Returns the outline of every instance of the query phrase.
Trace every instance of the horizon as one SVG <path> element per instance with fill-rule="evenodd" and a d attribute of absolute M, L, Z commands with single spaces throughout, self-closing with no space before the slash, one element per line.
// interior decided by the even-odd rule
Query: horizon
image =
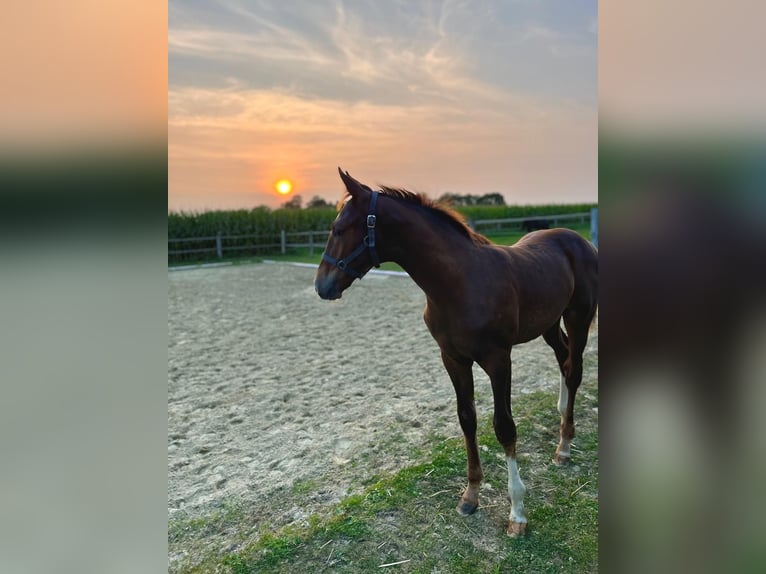
<path fill-rule="evenodd" d="M 306 203 L 315 197 L 320 197 L 335 207 L 338 202 L 343 198 L 345 191 L 340 190 L 336 192 L 337 197 L 333 199 L 333 192 L 320 193 L 306 192 L 293 192 L 286 196 L 275 194 L 274 198 L 276 202 L 269 205 L 261 203 L 257 204 L 238 203 L 234 206 L 228 207 L 221 205 L 212 207 L 201 205 L 188 208 L 172 208 L 168 204 L 168 213 L 193 212 L 204 213 L 214 211 L 227 211 L 243 209 L 250 210 L 265 207 L 274 210 L 283 208 L 284 204 L 299 195 L 302 199 L 301 209 L 306 209 Z M 472 195 L 478 197 L 487 194 L 499 193 L 505 200 L 504 206 L 509 207 L 517 206 L 522 207 L 534 206 L 555 205 L 598 204 L 598 196 L 591 199 L 564 198 L 563 200 L 541 201 L 509 201 L 507 197 L 513 193 L 495 190 L 491 190 L 484 192 L 464 192 L 459 195 Z M 459 193 L 452 190 L 447 190 L 434 194 L 425 194 L 432 199 L 439 199 L 442 195 L 450 193 Z M 374 188 L 381 187 L 373 185 Z"/>
<path fill-rule="evenodd" d="M 266 205 L 262 204 L 254 205 L 243 205 L 239 207 L 218 207 L 208 208 L 204 207 L 187 209 L 183 208 L 179 209 L 172 209 L 168 206 L 168 214 L 189 214 L 193 213 L 198 214 L 219 211 L 228 211 L 245 210 L 249 211 L 260 208 L 267 208 L 272 211 L 285 208 L 283 204 L 298 195 L 302 197 L 303 204 L 299 209 L 307 209 L 305 203 L 316 196 L 323 197 L 316 194 L 307 198 L 298 192 L 297 194 L 292 194 L 288 197 L 281 196 L 281 202 L 276 205 Z M 598 205 L 598 197 L 593 200 L 554 201 L 538 203 L 532 202 L 507 202 L 502 206 L 490 205 L 464 206 L 467 207 L 535 207 L 557 205 L 568 206 L 581 204 L 594 205 Z M 337 205 L 338 201 L 334 201 L 326 200 L 331 204 L 329 208 L 335 209 Z M 464 195 L 473 195 L 480 198 L 482 194 L 473 194 L 469 193 Z M 463 206 L 457 205 L 451 206 L 459 210 Z M 500 192 L 486 192 L 489 193 L 502 193 Z M 451 193 L 453 192 L 447 191 L 443 193 Z M 439 195 L 432 199 L 438 199 Z M 286 208 L 289 209 L 297 209 L 299 208 Z"/>
<path fill-rule="evenodd" d="M 250 5 L 240 0 L 200 0 L 192 4 L 170 0 L 168 34 L 168 211 L 251 209 L 262 204 L 273 209 L 297 194 L 307 201 L 316 195 L 334 204 L 345 191 L 335 168 L 339 165 L 365 184 L 408 188 L 434 198 L 446 193 L 471 194 L 500 193 L 508 204 L 597 203 L 597 41 L 597 3 L 592 1 L 576 6 L 541 3 L 510 4 L 496 0 L 481 0 L 466 5 L 448 0 L 408 4 L 326 1 L 299 6 L 262 4 Z M 278 195 L 274 185 L 285 178 L 293 184 L 292 194 Z"/>

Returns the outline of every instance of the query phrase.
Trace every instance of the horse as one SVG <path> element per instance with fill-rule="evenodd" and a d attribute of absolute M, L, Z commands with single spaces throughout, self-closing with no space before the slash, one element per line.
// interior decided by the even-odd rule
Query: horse
<path fill-rule="evenodd" d="M 511 505 L 507 534 L 513 538 L 524 534 L 528 525 L 523 501 L 526 490 L 519 473 L 516 450 L 517 433 L 511 410 L 511 347 L 542 336 L 556 356 L 561 375 L 558 409 L 560 414 L 560 439 L 554 454 L 554 463 L 561 465 L 571 460 L 570 444 L 574 436 L 574 398 L 582 379 L 583 353 L 597 306 L 598 257 L 595 247 L 579 235 L 568 229 L 541 230 L 528 234 L 511 247 L 493 245 L 487 238 L 471 230 L 460 215 L 447 206 L 405 189 L 385 187 L 375 191 L 337 168 L 346 189 L 313 282 L 320 299 L 337 300 L 352 283 L 385 261 L 398 263 L 426 294 L 424 322 L 440 349 L 442 361 L 456 393 L 458 419 L 464 435 L 468 483 L 456 508 L 461 515 L 470 515 L 477 509 L 483 473 L 479 453 L 472 367 L 475 361 L 490 377 L 494 405 L 493 428 L 506 457 Z M 567 333 L 560 326 L 562 318 Z"/>

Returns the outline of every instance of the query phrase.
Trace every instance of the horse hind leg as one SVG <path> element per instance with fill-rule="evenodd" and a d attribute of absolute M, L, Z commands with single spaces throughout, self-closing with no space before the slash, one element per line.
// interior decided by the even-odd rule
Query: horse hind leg
<path fill-rule="evenodd" d="M 575 435 L 574 414 L 574 406 L 576 393 L 582 381 L 583 367 L 583 354 L 587 341 L 589 328 L 595 314 L 595 305 L 580 309 L 570 308 L 565 311 L 563 317 L 568 336 L 568 357 L 560 364 L 564 383 L 560 388 L 559 409 L 561 415 L 560 436 L 560 441 L 554 456 L 554 462 L 559 465 L 567 463 L 571 457 L 570 444 Z"/>
<path fill-rule="evenodd" d="M 474 398 L 474 385 L 472 369 L 472 361 L 461 362 L 442 352 L 442 360 L 453 384 L 456 393 L 458 418 L 464 435 L 467 458 L 467 471 L 468 485 L 462 495 L 457 507 L 458 513 L 464 516 L 472 514 L 478 506 L 480 485 L 483 479 L 483 473 L 480 460 L 477 438 L 477 425 Z"/>
<path fill-rule="evenodd" d="M 558 322 L 542 335 L 546 342 L 554 351 L 560 370 L 560 383 L 558 403 L 558 410 L 561 417 L 560 432 L 560 438 L 553 461 L 557 464 L 564 464 L 570 459 L 570 446 L 571 438 L 565 432 L 567 407 L 569 400 L 569 391 L 566 374 L 570 368 L 566 365 L 569 357 L 568 337 L 560 327 L 560 323 Z"/>

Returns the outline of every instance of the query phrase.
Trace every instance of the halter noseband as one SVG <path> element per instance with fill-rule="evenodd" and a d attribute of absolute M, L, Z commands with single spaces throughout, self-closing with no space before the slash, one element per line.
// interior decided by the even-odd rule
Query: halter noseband
<path fill-rule="evenodd" d="M 369 214 L 367 215 L 366 222 L 367 235 L 363 238 L 362 243 L 355 248 L 347 257 L 339 259 L 329 256 L 325 251 L 322 256 L 322 259 L 335 266 L 355 278 L 361 279 L 367 271 L 361 273 L 347 266 L 368 248 L 373 264 L 376 268 L 380 266 L 380 261 L 376 249 L 375 233 L 376 221 L 375 209 L 379 192 L 372 191 L 369 208 Z"/>

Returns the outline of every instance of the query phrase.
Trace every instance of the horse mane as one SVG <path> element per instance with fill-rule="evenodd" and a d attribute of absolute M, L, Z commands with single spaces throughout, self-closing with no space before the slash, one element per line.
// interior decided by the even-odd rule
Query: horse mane
<path fill-rule="evenodd" d="M 463 216 L 452 208 L 449 203 L 442 200 L 433 200 L 421 193 L 415 193 L 404 189 L 382 186 L 379 192 L 384 195 L 423 207 L 430 211 L 434 215 L 451 225 L 455 229 L 468 238 L 477 244 L 490 244 L 491 242 L 483 235 L 475 232 L 468 226 Z"/>

